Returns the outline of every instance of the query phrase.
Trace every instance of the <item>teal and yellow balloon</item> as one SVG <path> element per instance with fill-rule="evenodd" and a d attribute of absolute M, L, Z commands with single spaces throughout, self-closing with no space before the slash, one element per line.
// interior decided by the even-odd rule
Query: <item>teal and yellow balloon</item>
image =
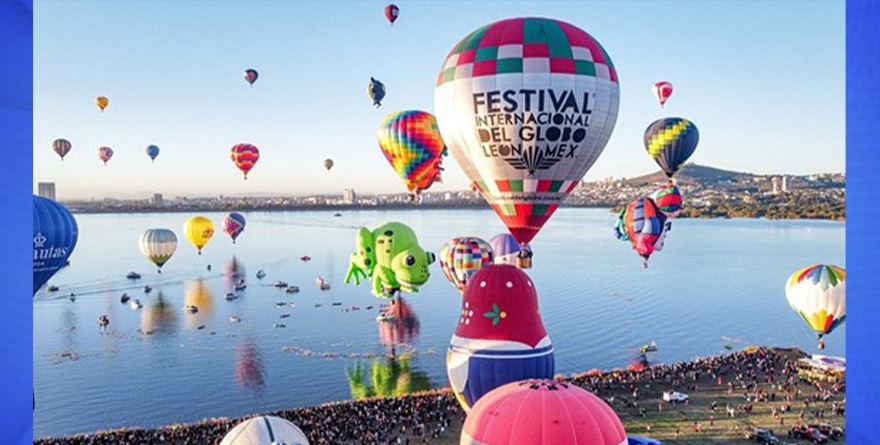
<path fill-rule="evenodd" d="M 644 134 L 644 144 L 649 155 L 661 168 L 668 177 L 673 177 L 695 151 L 699 141 L 699 131 L 694 123 L 684 118 L 672 117 L 655 120 L 646 130 Z"/>

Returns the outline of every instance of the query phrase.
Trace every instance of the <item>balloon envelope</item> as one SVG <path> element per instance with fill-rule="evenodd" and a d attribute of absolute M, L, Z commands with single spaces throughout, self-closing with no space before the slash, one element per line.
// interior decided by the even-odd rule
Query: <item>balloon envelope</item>
<path fill-rule="evenodd" d="M 393 25 L 399 15 L 399 8 L 394 4 L 387 4 L 384 9 L 384 13 L 387 20 Z"/>
<path fill-rule="evenodd" d="M 602 153 L 616 123 L 619 103 L 618 75 L 613 63 L 598 41 L 581 29 L 561 21 L 543 18 L 516 18 L 499 21 L 478 29 L 461 40 L 447 55 L 437 79 L 434 100 L 440 130 L 454 157 L 469 178 L 496 212 L 519 243 L 529 243 Z"/>
<path fill-rule="evenodd" d="M 654 201 L 647 197 L 639 197 L 628 205 L 624 216 L 626 232 L 634 250 L 646 260 L 650 257 L 652 253 L 662 247 L 660 243 L 661 236 L 665 231 L 666 216 L 661 212 Z"/>
<path fill-rule="evenodd" d="M 272 416 L 259 416 L 241 422 L 228 432 L 219 445 L 309 445 L 309 441 L 301 429 L 291 422 L 283 418 Z"/>
<path fill-rule="evenodd" d="M 159 154 L 160 150 L 158 146 L 154 145 L 149 145 L 146 149 L 146 151 L 147 155 L 152 159 L 150 160 L 155 160 L 156 158 Z"/>
<path fill-rule="evenodd" d="M 98 158 L 103 161 L 106 166 L 107 162 L 113 157 L 114 151 L 109 147 L 103 146 L 98 149 Z"/>
<path fill-rule="evenodd" d="M 671 95 L 673 91 L 673 87 L 671 83 L 666 81 L 661 81 L 654 84 L 653 91 L 654 95 L 662 107 Z"/>
<path fill-rule="evenodd" d="M 76 245 L 78 238 L 78 227 L 75 219 L 66 207 L 55 201 L 34 195 L 33 202 L 33 289 L 34 296 L 40 288 L 66 264 Z"/>
<path fill-rule="evenodd" d="M 259 76 L 258 72 L 256 70 L 252 69 L 247 69 L 244 74 L 244 78 L 248 81 L 249 85 L 250 83 L 252 86 Z"/>
<path fill-rule="evenodd" d="M 445 146 L 440 134 L 435 117 L 427 112 L 415 110 L 410 110 L 390 113 L 381 124 L 378 134 L 379 145 L 382 152 L 397 174 L 404 182 L 409 191 L 416 191 L 425 179 L 435 174 L 440 162 Z"/>
<path fill-rule="evenodd" d="M 696 126 L 689 120 L 676 117 L 655 120 L 646 130 L 644 134 L 644 144 L 649 155 L 661 168 L 670 179 L 684 164 L 694 152 L 699 142 L 699 132 Z"/>
<path fill-rule="evenodd" d="M 521 246 L 511 234 L 507 233 L 503 233 L 497 235 L 490 239 L 489 243 L 492 249 L 495 264 L 502 264 L 517 265 L 517 258 L 522 250 Z"/>
<path fill-rule="evenodd" d="M 510 383 L 494 390 L 478 401 L 468 415 L 462 430 L 461 445 L 548 445 L 571 444 L 609 445 L 627 445 L 626 433 L 618 416 L 606 402 L 590 392 L 577 386 L 550 380 L 526 380 Z"/>
<path fill-rule="evenodd" d="M 246 221 L 244 216 L 237 212 L 233 212 L 224 216 L 221 222 L 222 223 L 223 231 L 231 237 L 234 243 L 239 235 L 242 233 L 246 225 Z"/>
<path fill-rule="evenodd" d="M 837 266 L 817 264 L 803 268 L 793 273 L 789 278 L 786 284 L 785 292 L 787 300 L 791 307 L 815 333 L 822 335 L 830 333 L 845 321 L 846 313 L 846 270 Z"/>
<path fill-rule="evenodd" d="M 681 212 L 683 203 L 683 199 L 679 189 L 675 184 L 669 184 L 668 186 L 658 189 L 650 196 L 654 200 L 661 212 L 669 218 L 676 218 Z"/>
<path fill-rule="evenodd" d="M 373 105 L 377 108 L 381 106 L 381 102 L 384 97 L 386 93 L 384 84 L 378 80 L 371 77 L 370 79 L 370 83 L 368 87 L 368 95 L 373 101 Z"/>
<path fill-rule="evenodd" d="M 453 392 L 464 409 L 468 410 L 482 397 L 490 391 L 509 382 L 531 378 L 552 378 L 555 367 L 552 343 L 543 325 L 538 308 L 537 295 L 534 285 L 525 273 L 513 266 L 489 264 L 480 269 L 471 279 L 464 291 L 459 321 L 452 337 L 447 355 L 447 372 Z"/>
<path fill-rule="evenodd" d="M 246 180 L 249 172 L 254 166 L 259 159 L 260 155 L 259 149 L 253 145 L 244 143 L 233 146 L 231 150 L 231 159 L 236 166 L 243 174 Z"/>
<path fill-rule="evenodd" d="M 196 216 L 187 220 L 184 225 L 183 230 L 186 237 L 197 249 L 200 255 L 202 249 L 212 237 L 214 232 L 213 224 L 210 219 L 200 216 Z"/>
<path fill-rule="evenodd" d="M 65 155 L 68 154 L 71 149 L 71 144 L 68 140 L 64 139 L 56 139 L 53 143 L 53 148 L 54 152 L 60 156 L 63 161 Z"/>
<path fill-rule="evenodd" d="M 177 238 L 172 230 L 158 228 L 160 229 L 149 229 L 142 234 L 139 240 L 139 247 L 143 255 L 157 266 L 160 271 L 164 264 L 169 260 L 176 250 L 178 242 Z"/>
<path fill-rule="evenodd" d="M 439 261 L 442 269 L 447 278 L 454 287 L 463 293 L 469 279 L 486 265 L 493 263 L 493 251 L 488 242 L 476 237 L 457 237 L 444 244 L 439 253 Z"/>
<path fill-rule="evenodd" d="M 334 166 L 334 162 L 333 160 L 328 158 L 324 160 L 323 164 L 325 168 L 325 169 L 329 171 Z"/>
<path fill-rule="evenodd" d="M 96 98 L 95 102 L 102 112 L 109 104 L 109 99 L 104 96 L 100 96 Z"/>

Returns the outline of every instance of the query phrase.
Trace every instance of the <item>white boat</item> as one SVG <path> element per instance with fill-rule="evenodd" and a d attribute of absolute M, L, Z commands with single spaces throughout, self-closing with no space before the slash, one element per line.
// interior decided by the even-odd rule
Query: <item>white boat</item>
<path fill-rule="evenodd" d="M 239 298 L 234 293 L 230 292 L 225 295 L 225 299 L 228 301 L 231 301 L 237 298 Z"/>
<path fill-rule="evenodd" d="M 262 279 L 266 276 L 266 274 L 262 269 L 258 271 L 255 278 Z"/>
<path fill-rule="evenodd" d="M 325 281 L 321 276 L 317 277 L 315 281 L 316 285 L 319 289 L 322 289 L 325 284 Z"/>
<path fill-rule="evenodd" d="M 395 316 L 392 314 L 384 313 L 384 312 L 379 314 L 376 318 L 377 321 L 384 322 L 388 322 L 394 320 Z"/>
<path fill-rule="evenodd" d="M 198 307 L 194 305 L 187 305 L 184 307 L 184 311 L 190 313 L 197 313 L 198 311 Z"/>
<path fill-rule="evenodd" d="M 129 304 L 132 310 L 136 310 L 142 308 L 143 306 L 143 304 L 138 299 L 134 299 Z"/>
<path fill-rule="evenodd" d="M 241 322 L 241 319 L 237 316 L 233 315 L 229 317 L 229 320 L 230 322 L 239 323 Z"/>

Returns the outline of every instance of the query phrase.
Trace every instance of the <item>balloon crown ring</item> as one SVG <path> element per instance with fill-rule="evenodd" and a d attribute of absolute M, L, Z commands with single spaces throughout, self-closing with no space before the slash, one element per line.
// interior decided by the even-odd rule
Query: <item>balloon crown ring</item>
<path fill-rule="evenodd" d="M 39 231 L 37 235 L 33 240 L 35 249 L 36 248 L 43 248 L 45 243 L 48 239 L 40 232 Z"/>
<path fill-rule="evenodd" d="M 531 379 L 520 382 L 520 386 L 528 386 L 529 389 L 536 390 L 544 389 L 553 391 L 562 389 L 566 389 L 570 386 L 568 384 L 552 380 Z"/>

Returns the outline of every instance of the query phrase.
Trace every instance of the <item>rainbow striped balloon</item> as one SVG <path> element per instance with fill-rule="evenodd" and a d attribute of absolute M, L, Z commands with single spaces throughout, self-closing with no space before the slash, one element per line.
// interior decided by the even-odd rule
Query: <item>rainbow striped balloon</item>
<path fill-rule="evenodd" d="M 255 146 L 247 143 L 243 143 L 232 146 L 231 153 L 231 159 L 237 167 L 244 175 L 246 181 L 248 173 L 251 170 L 259 159 L 260 155 L 259 149 Z"/>
<path fill-rule="evenodd" d="M 837 266 L 817 264 L 803 268 L 793 273 L 787 281 L 785 291 L 787 300 L 791 307 L 803 320 L 821 339 L 823 335 L 831 333 L 834 329 L 845 321 L 846 313 L 846 270 Z"/>
<path fill-rule="evenodd" d="M 432 177 L 438 173 L 445 146 L 440 134 L 436 119 L 432 114 L 423 111 L 413 110 L 390 113 L 381 124 L 378 134 L 379 145 L 386 158 L 411 192 L 420 191 L 420 184 L 424 185 L 427 179 Z"/>

